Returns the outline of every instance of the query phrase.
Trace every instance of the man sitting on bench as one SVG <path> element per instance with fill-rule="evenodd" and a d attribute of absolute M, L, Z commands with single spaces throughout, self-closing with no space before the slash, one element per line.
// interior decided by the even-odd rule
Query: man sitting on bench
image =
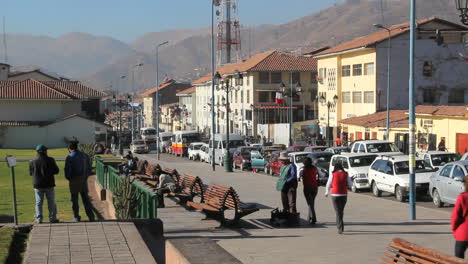
<path fill-rule="evenodd" d="M 165 207 L 164 200 L 164 194 L 167 193 L 174 193 L 179 192 L 179 187 L 175 182 L 173 178 L 169 175 L 164 173 L 163 172 L 159 166 L 156 170 L 156 175 L 159 179 L 159 181 L 158 186 L 156 191 L 158 199 L 158 208 L 163 208 Z"/>

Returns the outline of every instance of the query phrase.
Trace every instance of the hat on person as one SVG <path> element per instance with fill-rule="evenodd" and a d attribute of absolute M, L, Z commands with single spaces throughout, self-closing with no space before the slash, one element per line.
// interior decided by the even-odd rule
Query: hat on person
<path fill-rule="evenodd" d="M 43 152 L 47 150 L 47 147 L 42 144 L 38 144 L 40 145 L 37 145 L 35 150 L 38 152 Z"/>
<path fill-rule="evenodd" d="M 287 152 L 281 152 L 279 158 L 279 160 L 288 160 L 289 162 L 290 158 L 291 157 L 289 157 Z"/>

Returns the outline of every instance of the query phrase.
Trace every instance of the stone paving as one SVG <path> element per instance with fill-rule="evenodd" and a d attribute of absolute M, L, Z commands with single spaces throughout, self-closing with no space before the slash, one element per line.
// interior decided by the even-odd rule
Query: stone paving
<path fill-rule="evenodd" d="M 167 208 L 158 210 L 158 217 L 163 220 L 165 236 L 170 239 L 200 238 L 204 237 L 213 239 L 225 250 L 244 263 L 378 263 L 392 238 L 399 237 L 408 241 L 452 255 L 454 246 L 454 240 L 450 230 L 450 211 L 417 207 L 417 221 L 409 221 L 409 204 L 374 197 L 366 195 L 350 193 L 345 210 L 345 235 L 338 235 L 335 223 L 335 215 L 330 198 L 324 197 L 324 188 L 320 188 L 316 201 L 316 208 L 319 223 L 313 227 L 305 223 L 307 208 L 302 192 L 302 184 L 298 189 L 298 209 L 301 214 L 302 224 L 299 228 L 275 228 L 269 224 L 270 213 L 272 209 L 281 206 L 280 195 L 275 189 L 276 177 L 237 170 L 233 173 L 225 173 L 222 167 L 217 167 L 214 173 L 209 164 L 191 161 L 162 154 L 160 162 L 156 160 L 154 154 L 141 156 L 153 163 L 159 162 L 163 167 L 176 168 L 181 174 L 185 173 L 200 176 L 205 184 L 221 184 L 234 187 L 243 202 L 256 202 L 262 210 L 246 217 L 241 222 L 240 228 L 219 228 L 219 223 L 212 220 L 202 220 L 205 215 L 177 209 L 170 201 L 166 202 Z"/>
<path fill-rule="evenodd" d="M 88 263 L 111 264 L 118 263 L 122 264 L 155 263 L 154 259 L 146 246 L 134 224 L 131 222 L 82 222 L 76 223 L 39 224 L 33 227 L 25 259 L 25 263 L 30 264 L 63 264 Z"/>

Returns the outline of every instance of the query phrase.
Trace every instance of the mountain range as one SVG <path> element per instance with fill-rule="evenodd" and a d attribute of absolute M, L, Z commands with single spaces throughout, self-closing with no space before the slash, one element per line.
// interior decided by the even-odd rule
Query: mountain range
<path fill-rule="evenodd" d="M 152 88 L 156 84 L 155 45 L 167 40 L 169 44 L 161 48 L 159 53 L 160 61 L 159 65 L 160 81 L 166 76 L 181 81 L 190 82 L 207 73 L 210 68 L 210 27 L 196 29 L 178 29 L 161 32 L 147 33 L 129 44 L 109 37 L 92 35 L 87 33 L 73 32 L 57 38 L 42 36 L 7 34 L 8 52 L 8 63 L 14 66 L 38 67 L 72 79 L 78 79 L 93 87 L 104 90 L 112 89 L 123 92 L 136 91 Z M 245 58 L 256 53 L 273 49 L 287 50 L 298 53 L 324 46 L 332 46 L 347 40 L 364 35 L 376 30 L 372 25 L 378 23 L 389 25 L 401 23 L 409 20 L 409 0 L 347 0 L 341 3 L 285 24 L 275 25 L 260 25 L 241 28 L 242 50 L 242 57 Z M 459 24 L 459 17 L 453 1 L 427 0 L 417 0 L 417 19 L 436 16 Z M 4 59 L 3 47 L 0 51 L 0 61 Z M 140 67 L 133 67 L 141 63 L 145 64 Z M 247 4 L 242 7 L 248 8 Z"/>

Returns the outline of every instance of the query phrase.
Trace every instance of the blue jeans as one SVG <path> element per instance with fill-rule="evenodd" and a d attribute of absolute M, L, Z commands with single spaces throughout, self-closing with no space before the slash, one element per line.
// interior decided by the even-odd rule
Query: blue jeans
<path fill-rule="evenodd" d="M 38 189 L 34 188 L 35 194 L 35 198 L 36 202 L 35 209 L 35 216 L 36 220 L 42 221 L 43 217 L 42 211 L 44 199 L 44 194 L 46 197 L 48 206 L 49 214 L 49 220 L 55 220 L 56 218 L 57 211 L 56 207 L 55 198 L 54 188 L 52 187 L 53 188 Z"/>

